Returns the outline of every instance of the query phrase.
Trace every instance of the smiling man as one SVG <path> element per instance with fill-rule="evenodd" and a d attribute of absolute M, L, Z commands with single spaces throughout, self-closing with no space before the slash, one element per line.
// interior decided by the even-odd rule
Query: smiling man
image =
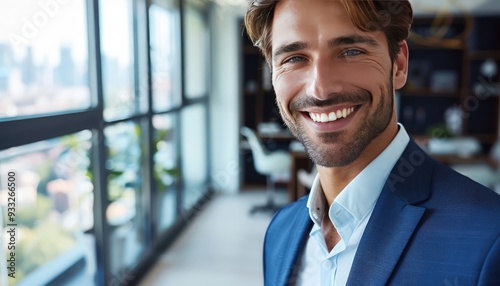
<path fill-rule="evenodd" d="M 412 9 L 408 1 L 388 0 L 252 0 L 244 20 L 249 36 L 261 49 L 272 69 L 274 87 L 280 112 L 288 128 L 304 145 L 310 157 L 317 165 L 318 175 L 309 195 L 283 208 L 275 215 L 267 231 L 264 248 L 264 285 L 431 285 L 500 285 L 500 196 L 434 161 L 410 139 L 403 126 L 397 123 L 394 101 L 395 90 L 403 87 L 406 82 L 409 52 L 406 41 L 412 20 Z"/>

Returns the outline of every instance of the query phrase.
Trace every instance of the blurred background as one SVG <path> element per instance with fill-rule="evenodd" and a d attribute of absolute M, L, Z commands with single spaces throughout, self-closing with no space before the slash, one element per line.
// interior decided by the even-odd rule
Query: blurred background
<path fill-rule="evenodd" d="M 244 31 L 243 21 L 247 0 L 28 0 L 0 3 L 0 201 L 2 227 L 0 250 L 0 285 L 262 285 L 261 252 L 265 230 L 276 208 L 307 193 L 316 171 L 301 146 L 284 127 L 276 105 L 269 68 L 258 50 L 251 44 Z M 434 158 L 486 186 L 500 193 L 500 115 L 500 2 L 496 0 L 411 0 L 416 13 L 410 41 L 409 77 L 406 86 L 396 94 L 398 119 L 417 142 Z M 15 174 L 15 278 L 9 277 L 10 237 L 8 174 Z"/>

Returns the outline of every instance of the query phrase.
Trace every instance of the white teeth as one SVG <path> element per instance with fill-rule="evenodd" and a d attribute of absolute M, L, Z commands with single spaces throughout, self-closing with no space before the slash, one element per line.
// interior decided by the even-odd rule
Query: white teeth
<path fill-rule="evenodd" d="M 344 109 L 331 112 L 329 114 L 323 113 L 309 113 L 311 119 L 316 122 L 322 122 L 322 123 L 335 121 L 338 119 L 345 118 L 351 114 L 354 110 L 354 106 L 350 108 L 344 108 Z"/>
<path fill-rule="evenodd" d="M 329 120 L 329 119 L 328 115 L 325 114 L 321 114 L 321 122 L 328 122 Z"/>
<path fill-rule="evenodd" d="M 331 121 L 335 121 L 337 118 L 336 113 L 334 112 L 330 112 L 329 116 L 329 120 Z"/>

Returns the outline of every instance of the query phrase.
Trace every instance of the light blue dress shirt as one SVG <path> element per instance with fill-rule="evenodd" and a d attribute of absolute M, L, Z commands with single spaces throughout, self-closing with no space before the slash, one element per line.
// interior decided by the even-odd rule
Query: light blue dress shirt
<path fill-rule="evenodd" d="M 307 204 L 310 217 L 314 223 L 300 262 L 297 285 L 305 286 L 345 285 L 347 281 L 360 240 L 371 215 L 376 202 L 387 179 L 392 169 L 408 144 L 410 138 L 403 126 L 399 124 L 399 131 L 388 147 L 357 175 L 341 192 L 335 199 L 327 212 L 341 239 L 329 253 L 320 227 L 325 209 L 326 201 L 318 176 L 314 181 Z"/>

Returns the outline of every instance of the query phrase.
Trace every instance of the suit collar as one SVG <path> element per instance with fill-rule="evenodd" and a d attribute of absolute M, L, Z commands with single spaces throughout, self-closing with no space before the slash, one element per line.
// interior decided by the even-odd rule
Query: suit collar
<path fill-rule="evenodd" d="M 399 196 L 406 204 L 416 204 L 428 199 L 430 195 L 430 188 L 435 161 L 430 157 L 411 139 L 405 150 L 392 170 L 387 181 L 387 186 L 391 192 L 393 192 Z"/>
<path fill-rule="evenodd" d="M 423 150 L 416 145 L 414 141 L 411 141 L 392 170 L 379 198 L 360 242 L 348 279 L 347 285 L 383 285 L 387 283 L 399 259 L 421 218 L 426 208 L 413 205 L 429 199 L 434 162 Z"/>

